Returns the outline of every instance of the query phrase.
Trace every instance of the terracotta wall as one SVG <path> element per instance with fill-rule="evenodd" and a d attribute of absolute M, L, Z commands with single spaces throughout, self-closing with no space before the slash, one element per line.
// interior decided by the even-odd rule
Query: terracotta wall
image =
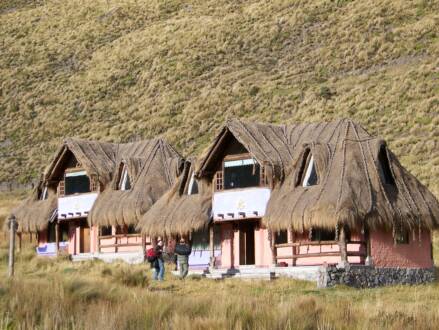
<path fill-rule="evenodd" d="M 394 244 L 393 236 L 391 231 L 371 231 L 371 252 L 373 265 L 377 267 L 397 267 L 420 268 L 428 268 L 433 267 L 433 263 L 431 255 L 431 232 L 422 229 L 420 237 L 417 230 L 410 232 L 409 239 L 409 244 Z"/>

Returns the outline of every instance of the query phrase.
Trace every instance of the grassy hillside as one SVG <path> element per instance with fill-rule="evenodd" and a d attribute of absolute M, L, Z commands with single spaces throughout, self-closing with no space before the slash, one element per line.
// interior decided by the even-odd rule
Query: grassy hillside
<path fill-rule="evenodd" d="M 0 328 L 5 329 L 211 329 L 437 329 L 439 325 L 439 283 L 410 287 L 399 286 L 375 289 L 359 290 L 342 287 L 319 290 L 313 283 L 282 279 L 270 282 L 233 280 L 217 281 L 194 278 L 180 281 L 167 274 L 164 283 L 152 282 L 145 277 L 152 277 L 147 265 L 130 266 L 116 263 L 110 265 L 99 262 L 72 263 L 61 259 L 37 258 L 29 248 L 19 253 L 15 279 L 9 282 L 4 275 L 6 271 L 6 246 L 1 246 L 0 252 Z"/>
<path fill-rule="evenodd" d="M 3 0 L 0 5 L 0 180 L 27 181 L 47 164 L 48 158 L 65 135 L 117 141 L 162 134 L 183 153 L 196 153 L 206 146 L 225 118 L 234 116 L 279 123 L 283 122 L 325 120 L 340 117 L 351 117 L 365 126 L 370 132 L 386 138 L 403 163 L 439 196 L 439 0 L 326 0 L 306 1 L 294 0 L 248 1 L 204 0 L 200 1 L 158 0 Z"/>

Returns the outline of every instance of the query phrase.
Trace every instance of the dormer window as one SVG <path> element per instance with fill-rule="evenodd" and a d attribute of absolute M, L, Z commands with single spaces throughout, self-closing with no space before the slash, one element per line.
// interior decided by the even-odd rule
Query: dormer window
<path fill-rule="evenodd" d="M 390 164 L 386 150 L 385 146 L 381 146 L 380 149 L 378 156 L 379 167 L 379 171 L 382 182 L 389 185 L 395 185 L 395 181 L 391 170 Z"/>
<path fill-rule="evenodd" d="M 90 192 L 90 180 L 87 175 L 86 171 L 82 170 L 83 171 L 74 171 L 65 173 L 64 194 L 67 195 Z"/>
<path fill-rule="evenodd" d="M 250 158 L 251 159 L 229 160 L 224 161 L 224 189 L 232 189 L 241 188 L 256 187 L 260 185 L 260 166 L 255 160 Z"/>
<path fill-rule="evenodd" d="M 198 182 L 195 179 L 194 174 L 192 174 L 189 184 L 188 193 L 188 195 L 191 195 L 198 194 L 199 190 L 198 186 Z"/>
<path fill-rule="evenodd" d="M 303 187 L 307 187 L 315 185 L 317 185 L 318 181 L 318 178 L 314 160 L 314 158 L 310 153 L 307 158 L 309 159 L 305 174 L 302 181 L 302 185 Z"/>
<path fill-rule="evenodd" d="M 126 190 L 130 190 L 131 188 L 131 182 L 127 167 L 128 166 L 124 165 L 122 171 L 120 178 L 119 189 L 124 191 Z"/>
<path fill-rule="evenodd" d="M 41 189 L 39 195 L 38 199 L 41 200 L 47 200 L 48 198 L 48 188 L 46 187 L 44 187 L 42 191 Z"/>

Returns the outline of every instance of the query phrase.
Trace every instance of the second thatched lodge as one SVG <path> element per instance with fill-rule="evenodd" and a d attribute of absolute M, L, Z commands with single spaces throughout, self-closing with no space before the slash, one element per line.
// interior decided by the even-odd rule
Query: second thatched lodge
<path fill-rule="evenodd" d="M 384 141 L 372 136 L 359 125 L 349 119 L 309 124 L 278 125 L 247 122 L 235 119 L 227 121 L 208 149 L 197 159 L 184 159 L 165 140 L 158 139 L 122 144 L 116 144 L 70 139 L 66 140 L 47 169 L 32 196 L 13 212 L 19 223 L 19 231 L 39 232 L 39 254 L 56 255 L 63 249 L 75 259 L 95 257 L 106 259 L 122 258 L 131 262 L 142 261 L 146 246 L 154 244 L 156 237 L 165 238 L 170 254 L 176 239 L 182 236 L 191 237 L 193 248 L 189 261 L 192 270 L 210 277 L 270 277 L 285 276 L 318 280 L 320 285 L 327 286 L 339 283 L 360 286 L 371 286 L 396 283 L 417 283 L 431 280 L 434 276 L 431 231 L 438 227 L 439 205 L 435 196 L 401 165 Z"/>

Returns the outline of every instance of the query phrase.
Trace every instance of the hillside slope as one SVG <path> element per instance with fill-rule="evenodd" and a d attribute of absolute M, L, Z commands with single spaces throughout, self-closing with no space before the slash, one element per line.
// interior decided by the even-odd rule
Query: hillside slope
<path fill-rule="evenodd" d="M 183 153 L 196 153 L 206 146 L 225 118 L 233 116 L 278 123 L 282 122 L 328 120 L 337 117 L 351 117 L 363 125 L 372 133 L 384 137 L 406 166 L 439 196 L 439 1 L 435 0 L 377 0 L 257 1 L 99 0 L 39 1 L 21 0 L 4 0 L 0 4 L 0 179 L 26 181 L 42 169 L 63 137 L 72 136 L 117 141 L 162 134 Z"/>

